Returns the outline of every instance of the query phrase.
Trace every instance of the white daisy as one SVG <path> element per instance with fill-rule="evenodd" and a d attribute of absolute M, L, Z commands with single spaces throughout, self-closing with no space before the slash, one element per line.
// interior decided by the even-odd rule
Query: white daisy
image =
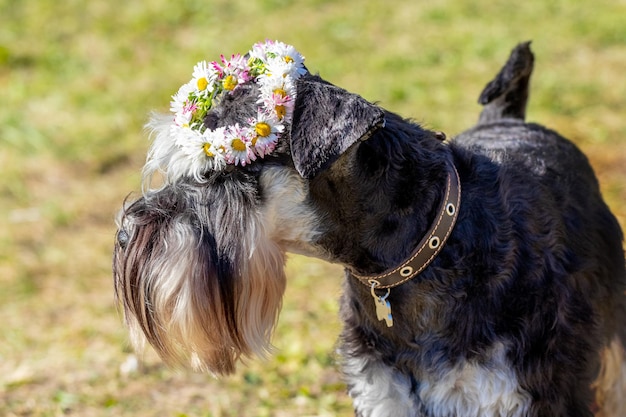
<path fill-rule="evenodd" d="M 251 144 L 254 148 L 255 153 L 262 158 L 273 151 L 278 141 L 279 134 L 283 132 L 284 127 L 276 117 L 263 112 L 259 112 L 258 118 L 253 120 L 250 126 L 253 135 L 251 140 Z"/>
<path fill-rule="evenodd" d="M 204 182 L 207 171 L 224 169 L 227 164 L 244 166 L 273 152 L 281 135 L 292 118 L 296 95 L 295 81 L 305 73 L 304 58 L 291 46 L 275 40 L 254 44 L 247 57 L 236 54 L 227 59 L 222 55 L 219 62 L 200 61 L 194 68 L 192 79 L 178 90 L 170 102 L 170 109 L 175 115 L 168 134 L 159 135 L 149 153 L 146 166 L 153 171 L 166 165 L 168 179 L 188 175 Z M 257 118 L 249 121 L 242 127 L 238 123 L 213 130 L 208 129 L 202 124 L 215 99 L 219 100 L 221 95 L 235 90 L 239 85 L 255 81 L 259 88 Z"/>
<path fill-rule="evenodd" d="M 281 42 L 274 42 L 267 46 L 268 56 L 276 55 L 274 57 L 268 60 L 267 66 L 269 72 L 275 75 L 280 74 L 284 76 L 291 76 L 295 80 L 306 73 L 306 69 L 304 67 L 304 58 L 293 46 L 285 44 Z"/>
<path fill-rule="evenodd" d="M 266 112 L 275 115 L 277 119 L 284 123 L 290 123 L 293 114 L 294 104 L 294 100 L 292 100 L 291 96 L 284 96 L 279 93 L 273 93 L 268 96 L 262 95 L 259 101 L 263 106 Z"/>
<path fill-rule="evenodd" d="M 212 131 L 207 129 L 202 133 L 196 130 L 190 129 L 180 128 L 176 137 L 177 144 L 183 154 L 185 154 L 189 161 L 189 173 L 197 179 L 203 178 L 206 172 L 212 170 L 222 170 L 226 164 L 224 150 L 221 144 L 224 137 L 224 129 L 222 128 Z"/>
<path fill-rule="evenodd" d="M 286 96 L 295 97 L 296 93 L 296 88 L 290 77 L 286 77 L 269 75 L 263 75 L 258 78 L 258 82 L 260 89 L 261 97 L 258 102 L 263 102 L 263 97 L 269 97 L 273 94 L 277 94 L 286 97 Z"/>
<path fill-rule="evenodd" d="M 249 56 L 254 59 L 259 59 L 263 62 L 267 62 L 267 54 L 269 49 L 274 42 L 272 41 L 268 40 L 264 42 L 259 42 L 253 45 L 252 49 L 248 53 Z"/>
<path fill-rule="evenodd" d="M 220 79 L 221 79 L 223 90 L 232 91 L 240 85 L 250 81 L 252 77 L 249 73 L 249 68 L 247 65 L 247 60 L 239 54 L 231 55 L 231 60 L 226 60 L 224 56 L 221 56 L 222 64 L 221 68 L 222 72 Z"/>
<path fill-rule="evenodd" d="M 202 149 L 205 157 L 212 160 L 213 163 L 212 168 L 216 170 L 222 170 L 226 163 L 224 142 L 225 138 L 225 127 L 221 127 L 214 130 L 206 129 L 203 133 L 203 142 Z"/>
<path fill-rule="evenodd" d="M 196 94 L 201 97 L 205 97 L 214 91 L 216 81 L 218 77 L 218 73 L 214 65 L 205 61 L 197 63 L 193 71 L 192 80 L 190 84 L 195 90 Z"/>
<path fill-rule="evenodd" d="M 224 138 L 224 144 L 226 163 L 244 166 L 257 159 L 251 143 L 252 133 L 250 127 L 240 127 L 238 123 L 234 125 L 228 126 L 225 131 Z"/>
<path fill-rule="evenodd" d="M 185 106 L 188 104 L 190 95 L 195 91 L 195 89 L 191 82 L 181 86 L 177 92 L 172 96 L 172 100 L 170 102 L 170 111 L 176 114 L 183 112 Z"/>

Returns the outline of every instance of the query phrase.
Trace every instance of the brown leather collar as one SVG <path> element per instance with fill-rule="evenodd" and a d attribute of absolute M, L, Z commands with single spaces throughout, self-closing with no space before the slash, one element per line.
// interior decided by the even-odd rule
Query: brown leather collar
<path fill-rule="evenodd" d="M 457 219 L 460 205 L 461 187 L 459 176 L 453 164 L 448 171 L 446 191 L 443 200 L 440 205 L 435 222 L 418 245 L 417 249 L 398 267 L 378 275 L 368 276 L 352 273 L 356 278 L 369 287 L 380 289 L 393 288 L 413 278 L 423 271 L 434 259 L 444 246 L 453 229 Z"/>

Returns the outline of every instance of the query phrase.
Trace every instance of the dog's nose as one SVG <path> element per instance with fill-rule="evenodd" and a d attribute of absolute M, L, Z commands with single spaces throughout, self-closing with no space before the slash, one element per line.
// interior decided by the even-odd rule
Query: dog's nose
<path fill-rule="evenodd" d="M 127 232 L 125 230 L 121 229 L 117 232 L 117 242 L 119 246 L 123 249 L 125 249 L 127 245 L 129 240 L 129 236 Z"/>

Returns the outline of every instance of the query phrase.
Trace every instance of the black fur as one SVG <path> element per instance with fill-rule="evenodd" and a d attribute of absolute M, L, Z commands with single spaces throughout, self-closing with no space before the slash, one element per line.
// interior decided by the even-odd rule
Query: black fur
<path fill-rule="evenodd" d="M 312 178 L 329 166 L 350 147 L 360 140 L 366 139 L 371 131 L 382 125 L 384 113 L 380 108 L 369 103 L 361 97 L 326 82 L 319 77 L 308 75 L 298 80 L 297 88 L 298 92 L 295 104 L 291 134 L 291 148 L 293 161 L 298 172 L 305 178 Z"/>
<path fill-rule="evenodd" d="M 526 106 L 528 98 L 528 88 L 530 77 L 532 73 L 534 61 L 534 57 L 530 49 L 530 41 L 519 45 L 513 50 L 509 59 L 498 75 L 490 82 L 487 85 L 479 97 L 479 103 L 485 106 L 480 116 L 479 123 L 486 123 L 498 121 L 509 117 L 522 120 L 525 118 Z"/>
<path fill-rule="evenodd" d="M 315 201 L 334 222 L 320 243 L 339 259 L 363 273 L 374 274 L 398 265 L 413 249 L 429 225 L 443 189 L 445 160 L 453 160 L 462 181 L 462 202 L 458 222 L 445 247 L 429 268 L 416 278 L 391 291 L 389 299 L 394 309 L 394 327 L 388 328 L 376 318 L 368 288 L 348 272 L 341 312 L 345 325 L 341 338 L 343 354 L 380 361 L 412 378 L 418 386 L 420 371 L 462 359 L 489 361 L 487 349 L 500 339 L 511 342 L 509 357 L 523 386 L 533 397 L 531 416 L 591 416 L 592 393 L 590 386 L 599 366 L 598 349 L 617 334 L 624 340 L 624 290 L 626 286 L 621 229 L 602 199 L 598 184 L 586 157 L 570 142 L 545 127 L 523 122 L 532 57 L 526 43 L 513 54 L 524 54 L 524 66 L 507 66 L 482 94 L 486 108 L 478 126 L 456 137 L 448 147 L 414 124 L 387 114 L 387 125 L 350 155 L 352 170 L 330 169 L 316 179 L 311 190 Z"/>
<path fill-rule="evenodd" d="M 385 115 L 385 127 L 376 131 L 370 138 L 343 155 L 339 163 L 331 166 L 312 181 L 310 191 L 313 204 L 328 217 L 329 226 L 318 243 L 329 251 L 337 262 L 352 266 L 362 273 L 377 273 L 404 260 L 417 244 L 435 216 L 435 210 L 443 193 L 446 178 L 445 163 L 450 157 L 445 147 L 433 134 L 388 112 Z"/>

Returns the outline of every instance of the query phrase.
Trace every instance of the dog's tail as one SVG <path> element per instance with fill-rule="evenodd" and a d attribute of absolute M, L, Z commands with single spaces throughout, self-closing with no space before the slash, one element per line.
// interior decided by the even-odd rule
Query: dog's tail
<path fill-rule="evenodd" d="M 530 48 L 530 41 L 518 44 L 512 51 L 508 60 L 494 79 L 488 83 L 482 92 L 478 100 L 484 107 L 479 119 L 479 124 L 493 123 L 506 118 L 524 120 L 529 91 L 529 84 L 534 62 L 534 57 Z"/>

